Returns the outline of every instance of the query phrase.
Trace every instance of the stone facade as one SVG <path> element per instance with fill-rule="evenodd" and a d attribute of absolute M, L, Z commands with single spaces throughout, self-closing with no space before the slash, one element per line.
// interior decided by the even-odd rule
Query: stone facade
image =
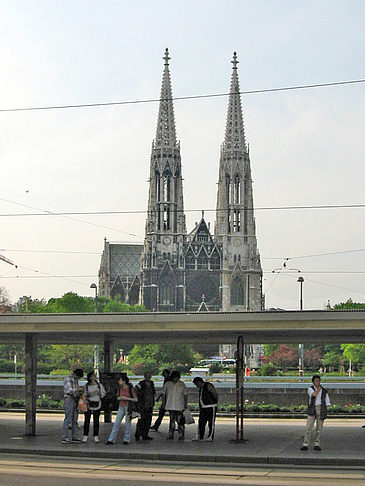
<path fill-rule="evenodd" d="M 236 311 L 256 311 L 262 309 L 262 272 L 256 237 L 251 173 L 249 152 L 246 144 L 237 68 L 238 63 L 236 53 L 234 54 L 225 136 L 220 155 L 215 231 L 213 236 L 203 216 L 190 233 L 186 232 L 183 193 L 182 165 L 179 142 L 177 141 L 169 66 L 169 54 L 166 48 L 156 135 L 151 148 L 148 207 L 144 242 L 140 269 L 137 263 L 133 268 L 136 284 L 141 285 L 140 300 L 148 309 L 156 311 L 207 311 L 211 310 Z M 124 285 L 122 275 L 132 274 L 119 269 L 119 261 L 126 257 L 126 249 L 119 250 L 106 243 L 100 270 L 100 293 L 107 296 L 117 292 Z"/>

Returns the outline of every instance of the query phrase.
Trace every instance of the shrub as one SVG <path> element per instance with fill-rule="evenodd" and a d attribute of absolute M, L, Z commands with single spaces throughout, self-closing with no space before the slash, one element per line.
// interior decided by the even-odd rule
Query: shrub
<path fill-rule="evenodd" d="M 275 366 L 268 364 L 261 366 L 261 375 L 264 376 L 274 376 L 277 374 L 278 370 L 279 369 Z"/>
<path fill-rule="evenodd" d="M 57 369 L 53 370 L 48 374 L 53 375 L 66 376 L 70 374 L 71 370 L 65 369 Z"/>

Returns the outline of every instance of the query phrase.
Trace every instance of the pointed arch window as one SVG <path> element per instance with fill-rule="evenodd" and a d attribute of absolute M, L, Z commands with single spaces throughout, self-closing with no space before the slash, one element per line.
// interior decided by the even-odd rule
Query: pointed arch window
<path fill-rule="evenodd" d="M 236 232 L 240 232 L 240 223 L 241 225 L 240 218 L 240 210 L 238 209 L 234 209 L 233 212 L 233 231 Z"/>
<path fill-rule="evenodd" d="M 230 204 L 232 203 L 231 190 L 231 180 L 229 175 L 227 173 L 226 178 L 226 187 L 227 199 L 227 203 Z"/>
<path fill-rule="evenodd" d="M 156 187 L 156 197 L 157 201 L 160 201 L 160 174 L 157 170 L 155 173 Z"/>
<path fill-rule="evenodd" d="M 244 305 L 244 285 L 243 280 L 239 277 L 238 276 L 232 279 L 230 297 L 231 305 Z"/>
<path fill-rule="evenodd" d="M 163 201 L 166 202 L 170 201 L 171 195 L 171 178 L 169 173 L 164 173 L 163 178 Z"/>
<path fill-rule="evenodd" d="M 163 283 L 160 287 L 159 296 L 159 303 L 162 305 L 174 305 L 174 288 L 171 284 L 167 283 Z"/>
<path fill-rule="evenodd" d="M 164 205 L 163 216 L 163 229 L 165 230 L 169 230 L 170 228 L 170 209 L 168 205 Z"/>
<path fill-rule="evenodd" d="M 208 269 L 208 258 L 205 252 L 202 250 L 199 254 L 198 258 L 197 259 L 197 266 L 198 270 L 201 269 Z"/>
<path fill-rule="evenodd" d="M 213 270 L 219 270 L 220 268 L 220 259 L 219 255 L 215 250 L 210 259 L 210 269 Z"/>
<path fill-rule="evenodd" d="M 240 204 L 240 195 L 241 187 L 240 180 L 239 176 L 235 176 L 234 181 L 233 189 L 234 193 L 233 200 L 234 204 Z"/>
<path fill-rule="evenodd" d="M 196 268 L 195 261 L 195 257 L 193 251 L 190 249 L 186 255 L 185 262 L 185 268 L 194 270 Z"/>

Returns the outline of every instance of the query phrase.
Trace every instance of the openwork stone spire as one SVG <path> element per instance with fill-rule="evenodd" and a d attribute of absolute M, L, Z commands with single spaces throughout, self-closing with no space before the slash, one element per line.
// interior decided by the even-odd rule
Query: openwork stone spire
<path fill-rule="evenodd" d="M 234 52 L 232 61 L 233 67 L 231 81 L 229 101 L 225 137 L 223 148 L 226 152 L 237 151 L 243 153 L 247 153 L 241 103 L 239 82 L 237 68 L 238 61 L 236 52 Z"/>
<path fill-rule="evenodd" d="M 172 96 L 172 92 L 169 68 L 169 62 L 170 58 L 168 49 L 166 47 L 164 58 L 164 68 L 161 91 L 159 110 L 156 134 L 155 143 L 155 147 L 169 147 L 173 148 L 176 147 L 176 132 Z"/>

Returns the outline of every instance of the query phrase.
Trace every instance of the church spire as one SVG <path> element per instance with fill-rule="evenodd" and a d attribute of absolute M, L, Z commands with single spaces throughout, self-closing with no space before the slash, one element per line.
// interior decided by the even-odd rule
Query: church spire
<path fill-rule="evenodd" d="M 236 51 L 233 54 L 233 60 L 230 62 L 233 64 L 228 108 L 227 115 L 225 138 L 223 146 L 223 149 L 228 152 L 238 151 L 242 153 L 247 153 L 243 120 L 238 75 L 237 65 L 238 63 Z"/>
<path fill-rule="evenodd" d="M 155 142 L 155 147 L 168 147 L 175 148 L 177 144 L 176 141 L 176 132 L 172 96 L 172 92 L 169 68 L 169 62 L 170 58 L 168 49 L 166 47 L 164 58 L 164 67 L 161 91 L 157 126 Z"/>

